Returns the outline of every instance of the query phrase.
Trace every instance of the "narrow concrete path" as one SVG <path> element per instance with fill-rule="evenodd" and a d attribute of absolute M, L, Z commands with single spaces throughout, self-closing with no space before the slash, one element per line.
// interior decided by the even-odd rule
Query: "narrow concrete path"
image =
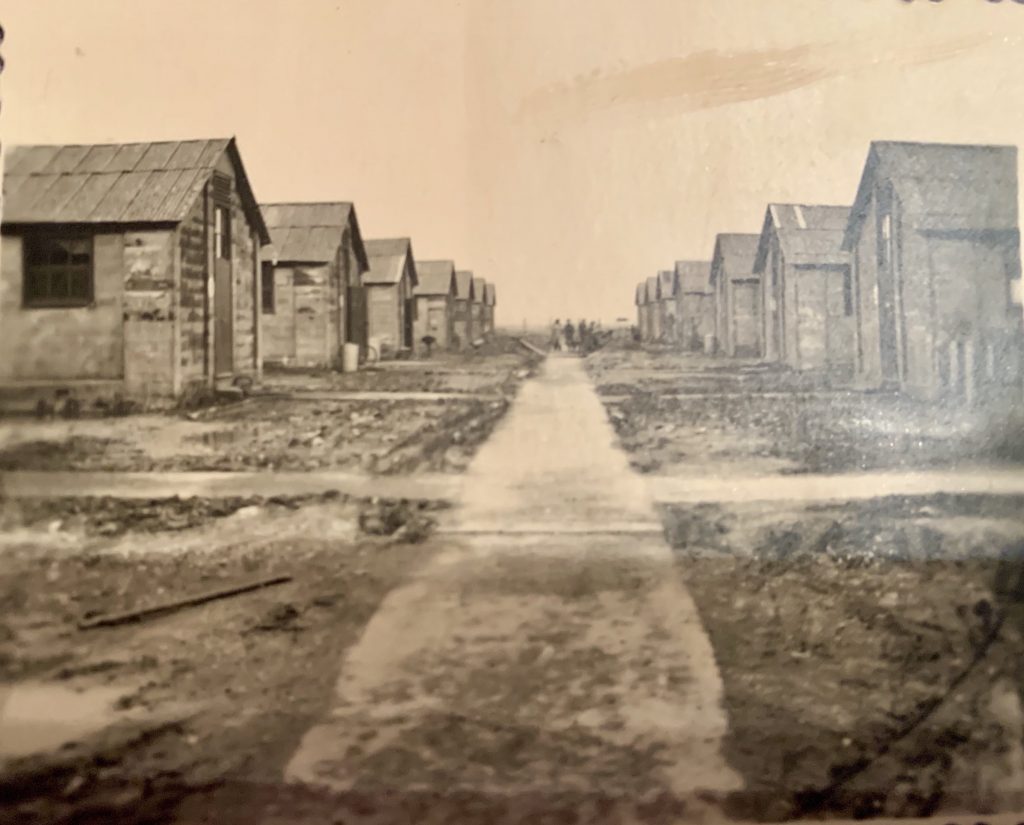
<path fill-rule="evenodd" d="M 335 490 L 354 496 L 455 501 L 472 494 L 477 482 L 472 475 L 421 473 L 405 475 L 371 475 L 359 472 L 323 470 L 287 472 L 184 471 L 180 472 L 38 471 L 0 471 L 0 495 L 11 497 L 111 496 L 121 498 L 198 497 L 301 494 L 312 494 Z M 1006 466 L 924 470 L 886 470 L 835 474 L 741 475 L 690 474 L 681 470 L 674 476 L 645 475 L 642 481 L 652 499 L 657 503 L 746 502 L 795 502 L 865 499 L 893 495 L 973 494 L 994 495 L 1024 495 L 1024 470 Z M 448 525 L 451 532 L 470 532 L 474 529 L 529 532 L 538 528 L 552 502 L 545 501 L 518 522 L 495 525 L 492 514 L 484 514 L 492 522 L 488 525 Z M 608 522 L 597 524 L 578 518 L 559 521 L 561 532 L 613 532 Z M 656 523 L 646 519 L 619 522 L 618 532 L 648 532 Z"/>
<path fill-rule="evenodd" d="M 286 771 L 290 781 L 342 791 L 466 793 L 503 798 L 581 796 L 641 800 L 686 800 L 688 816 L 717 796 L 741 787 L 720 753 L 727 724 L 721 705 L 722 688 L 711 646 L 662 536 L 645 483 L 630 468 L 578 359 L 550 358 L 539 377 L 524 384 L 510 412 L 470 466 L 459 504 L 443 527 L 444 549 L 406 584 L 389 595 L 344 660 L 331 713 L 308 732 Z"/>

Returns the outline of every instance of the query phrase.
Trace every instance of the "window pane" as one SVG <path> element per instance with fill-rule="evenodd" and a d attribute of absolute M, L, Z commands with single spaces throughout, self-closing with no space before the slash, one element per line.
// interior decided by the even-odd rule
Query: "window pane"
<path fill-rule="evenodd" d="M 89 296 L 88 273 L 80 270 L 77 270 L 70 273 L 69 278 L 69 295 L 80 300 L 87 300 Z"/>
<path fill-rule="evenodd" d="M 63 241 L 55 240 L 50 242 L 49 247 L 49 262 L 52 264 L 62 265 L 68 263 L 70 258 L 69 249 L 70 243 Z"/>
<path fill-rule="evenodd" d="M 38 240 L 32 239 L 27 242 L 26 260 L 29 265 L 35 265 L 47 263 L 47 253 L 45 245 L 40 243 Z"/>
<path fill-rule="evenodd" d="M 66 298 L 69 294 L 68 289 L 68 275 L 65 269 L 53 267 L 50 271 L 48 297 L 56 299 Z"/>

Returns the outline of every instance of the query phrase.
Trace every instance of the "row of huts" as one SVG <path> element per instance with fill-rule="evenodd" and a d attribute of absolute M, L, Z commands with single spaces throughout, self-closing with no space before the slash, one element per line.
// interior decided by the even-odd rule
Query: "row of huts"
<path fill-rule="evenodd" d="M 5 154 L 0 252 L 0 387 L 91 385 L 131 398 L 179 397 L 194 390 L 259 378 L 265 364 L 339 368 L 346 350 L 370 357 L 385 357 L 432 348 L 465 347 L 494 332 L 495 286 L 446 260 L 417 260 L 409 238 L 363 239 L 353 203 L 260 203 L 252 190 L 235 139 L 96 145 L 26 146 L 8 148 Z"/>
<path fill-rule="evenodd" d="M 771 203 L 766 206 L 760 234 L 718 234 L 710 261 L 682 261 L 637 285 L 635 298 L 640 338 L 704 351 L 783 364 L 795 370 L 818 372 L 834 383 L 899 390 L 921 398 L 955 397 L 971 399 L 983 389 L 1017 386 L 1021 382 L 1024 317 L 1021 305 L 1021 275 L 1016 147 L 895 142 L 872 142 L 852 206 Z"/>

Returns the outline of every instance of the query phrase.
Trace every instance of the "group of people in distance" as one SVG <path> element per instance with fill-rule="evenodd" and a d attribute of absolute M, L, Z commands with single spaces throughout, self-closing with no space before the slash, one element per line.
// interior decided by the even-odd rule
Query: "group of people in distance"
<path fill-rule="evenodd" d="M 568 319 L 563 326 L 560 319 L 556 319 L 552 326 L 549 347 L 552 351 L 587 352 L 592 350 L 598 328 L 596 322 L 588 322 L 581 319 L 576 326 Z"/>

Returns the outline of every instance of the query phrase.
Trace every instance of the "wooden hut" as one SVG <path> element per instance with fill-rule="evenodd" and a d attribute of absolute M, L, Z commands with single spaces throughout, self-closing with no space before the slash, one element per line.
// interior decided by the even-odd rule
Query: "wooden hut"
<path fill-rule="evenodd" d="M 724 355 L 742 357 L 758 357 L 761 353 L 761 292 L 759 278 L 752 272 L 760 236 L 755 234 L 726 233 L 717 235 L 711 266 L 710 282 L 714 293 L 716 346 Z"/>
<path fill-rule="evenodd" d="M 493 336 L 495 329 L 496 289 L 495 285 L 488 281 L 485 286 L 484 311 L 484 318 L 486 333 Z"/>
<path fill-rule="evenodd" d="M 263 249 L 261 274 L 263 349 L 264 362 L 299 366 L 340 367 L 342 347 L 348 341 L 363 343 L 359 324 L 350 324 L 347 311 L 350 291 L 361 286 L 361 276 L 368 271 L 368 259 L 352 203 L 333 202 L 329 203 L 286 203 L 266 204 L 261 207 L 273 244 Z"/>
<path fill-rule="evenodd" d="M 473 277 L 473 298 L 471 304 L 471 309 L 474 341 L 485 339 L 489 334 L 486 325 L 486 307 L 485 302 L 486 280 L 479 277 Z"/>
<path fill-rule="evenodd" d="M 646 282 L 643 281 L 637 284 L 635 291 L 634 301 L 637 313 L 637 333 L 641 341 L 647 340 L 647 316 L 646 293 Z"/>
<path fill-rule="evenodd" d="M 762 290 L 764 356 L 766 360 L 780 362 L 796 369 L 822 372 L 838 382 L 852 378 L 854 361 L 853 322 L 853 301 L 849 254 L 842 249 L 843 234 L 849 218 L 850 207 L 794 204 L 772 204 L 767 207 L 754 270 L 761 280 Z"/>
<path fill-rule="evenodd" d="M 873 142 L 870 147 L 843 240 L 843 249 L 852 254 L 856 344 L 856 374 L 862 384 L 874 387 L 894 387 L 921 398 L 949 397 L 970 400 L 984 390 L 999 391 L 1020 384 L 1022 311 L 1016 294 L 1021 276 L 1018 211 L 1017 147 L 889 142 Z"/>
<path fill-rule="evenodd" d="M 657 293 L 660 336 L 665 343 L 676 343 L 678 332 L 677 328 L 678 288 L 674 270 L 659 271 L 657 283 Z"/>
<path fill-rule="evenodd" d="M 419 281 L 414 290 L 415 309 L 414 316 L 414 350 L 418 353 L 436 349 L 446 349 L 452 345 L 454 316 L 453 309 L 456 294 L 455 265 L 449 260 L 417 261 L 416 266 Z M 434 340 L 428 347 L 424 340 L 428 337 Z"/>
<path fill-rule="evenodd" d="M 413 347 L 413 296 L 418 277 L 410 240 L 406 238 L 369 240 L 365 243 L 370 269 L 363 277 L 363 285 L 366 291 L 367 334 L 370 347 L 377 349 L 379 357 L 386 358 Z"/>
<path fill-rule="evenodd" d="M 714 297 L 710 289 L 710 261 L 678 261 L 674 264 L 677 294 L 677 320 L 678 341 L 685 349 L 693 351 L 703 351 L 707 342 L 714 337 Z"/>
<path fill-rule="evenodd" d="M 475 299 L 474 280 L 472 271 L 456 271 L 456 292 L 453 307 L 453 345 L 459 348 L 465 348 L 471 345 L 476 333 L 473 323 L 473 315 L 472 306 Z"/>
<path fill-rule="evenodd" d="M 259 249 L 271 241 L 234 139 L 125 144 L 26 146 L 8 148 L 5 167 L 0 282 L 0 383 L 15 391 L 94 396 L 122 396 L 154 403 L 221 386 L 256 380 L 261 376 Z"/>
<path fill-rule="evenodd" d="M 647 334 L 643 340 L 650 342 L 660 341 L 661 337 L 661 315 L 658 297 L 658 276 L 650 276 L 645 283 L 645 304 L 647 308 Z"/>

